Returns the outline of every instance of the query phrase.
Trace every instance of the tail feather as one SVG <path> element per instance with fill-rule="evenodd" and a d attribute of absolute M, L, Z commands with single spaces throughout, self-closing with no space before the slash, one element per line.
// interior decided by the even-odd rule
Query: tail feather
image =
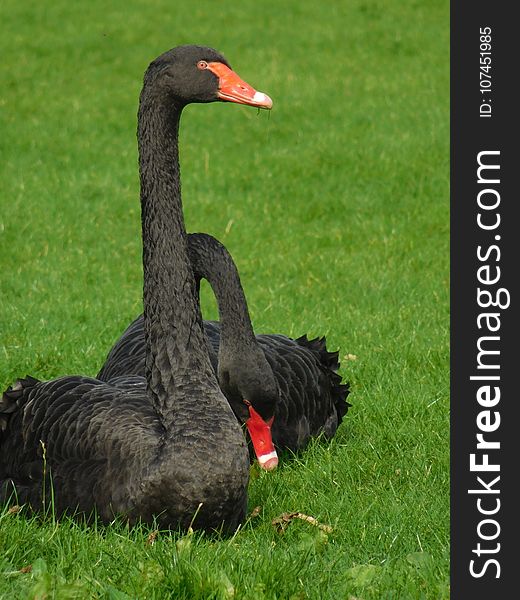
<path fill-rule="evenodd" d="M 344 384 L 339 384 L 335 385 L 332 393 L 334 400 L 334 404 L 338 417 L 338 425 L 340 424 L 343 418 L 347 414 L 348 408 L 352 406 L 347 400 L 347 398 L 350 393 L 350 385 L 348 382 Z"/>
<path fill-rule="evenodd" d="M 319 356 L 320 362 L 327 368 L 333 371 L 337 371 L 341 365 L 338 360 L 339 356 L 339 351 L 329 352 L 326 347 L 326 336 L 319 337 L 309 340 L 306 334 L 294 340 L 299 344 L 308 348 Z"/>
<path fill-rule="evenodd" d="M 336 372 L 340 369 L 339 355 L 339 351 L 329 352 L 326 347 L 326 337 L 324 336 L 309 340 L 305 334 L 295 340 L 298 344 L 311 350 L 317 355 L 322 366 L 329 371 L 330 379 L 332 383 L 332 390 L 331 392 L 338 419 L 338 426 L 352 405 L 346 400 L 351 390 L 348 382 L 342 383 L 342 377 Z"/>
<path fill-rule="evenodd" d="M 19 409 L 20 406 L 24 403 L 27 390 L 28 390 L 41 382 L 35 378 L 27 375 L 25 378 L 18 379 L 14 384 L 4 391 L 0 400 L 0 432 L 6 431 L 10 416 Z"/>

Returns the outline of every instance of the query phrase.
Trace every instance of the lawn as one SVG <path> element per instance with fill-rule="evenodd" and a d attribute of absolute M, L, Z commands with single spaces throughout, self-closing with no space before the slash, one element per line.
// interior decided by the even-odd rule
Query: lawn
<path fill-rule="evenodd" d="M 154 532 L 153 528 L 127 530 L 123 525 L 92 526 L 0 510 L 0 598 L 223 599 L 443 599 L 449 597 L 449 3 L 438 0 L 351 0 L 318 4 L 309 0 L 175 3 L 160 0 L 75 3 L 3 0 L 0 45 L 0 390 L 27 373 L 42 379 L 76 373 L 95 375 L 116 337 L 141 310 L 142 277 L 136 130 L 137 101 L 145 68 L 155 56 L 177 44 L 200 43 L 220 49 L 243 79 L 274 98 L 272 113 L 224 104 L 189 106 L 183 117 L 180 140 L 184 211 L 188 231 L 208 231 L 227 245 L 239 268 L 256 332 L 327 337 L 329 350 L 340 349 L 341 373 L 351 384 L 351 410 L 330 444 L 316 443 L 296 457 L 285 456 L 275 473 L 251 472 L 250 510 L 260 506 L 232 538 Z M 295 519 L 281 533 L 271 521 L 292 510 L 311 516 L 328 529 Z M 208 286 L 202 288 L 204 317 L 216 318 L 216 307 Z"/>

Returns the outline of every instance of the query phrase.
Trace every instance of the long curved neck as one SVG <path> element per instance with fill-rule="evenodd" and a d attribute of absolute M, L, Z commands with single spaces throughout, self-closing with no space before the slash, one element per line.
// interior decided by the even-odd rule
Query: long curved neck
<path fill-rule="evenodd" d="M 235 353 L 244 352 L 257 345 L 256 339 L 251 322 L 246 300 L 235 263 L 227 250 L 218 240 L 207 234 L 196 233 L 188 235 L 188 250 L 193 269 L 196 275 L 207 280 L 211 286 L 216 298 L 219 312 L 220 326 L 220 348 L 225 351 L 229 348 Z"/>
<path fill-rule="evenodd" d="M 186 385 L 197 386 L 201 392 L 208 388 L 215 389 L 218 385 L 212 371 L 205 343 L 199 304 L 194 278 L 187 251 L 187 242 L 182 210 L 178 145 L 179 122 L 182 108 L 153 94 L 145 85 L 141 94 L 138 121 L 139 170 L 140 171 L 144 282 L 144 322 L 146 357 L 146 375 L 149 393 L 166 426 L 173 420 L 177 405 L 187 395 L 182 392 Z"/>

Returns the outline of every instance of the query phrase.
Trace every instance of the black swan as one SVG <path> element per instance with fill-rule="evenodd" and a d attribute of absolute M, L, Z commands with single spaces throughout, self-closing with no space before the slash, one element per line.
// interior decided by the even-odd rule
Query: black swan
<path fill-rule="evenodd" d="M 146 378 L 132 377 L 109 383 L 83 376 L 68 376 L 43 383 L 32 378 L 20 379 L 3 394 L 0 404 L 0 499 L 4 501 L 16 494 L 17 503 L 26 503 L 38 511 L 53 492 L 54 509 L 58 515 L 65 511 L 89 516 L 94 513 L 107 522 L 119 514 L 130 523 L 156 521 L 159 527 L 235 530 L 246 513 L 249 457 L 243 432 L 219 387 L 207 351 L 194 276 L 188 255 L 181 200 L 178 146 L 179 121 L 183 107 L 192 102 L 228 101 L 270 109 L 272 100 L 243 82 L 230 68 L 226 60 L 214 50 L 198 46 L 182 46 L 166 52 L 152 62 L 145 73 L 138 114 L 138 133 L 144 277 L 144 345 Z"/>
<path fill-rule="evenodd" d="M 265 427 L 271 427 L 272 440 L 277 449 L 301 450 L 313 437 L 323 434 L 327 438 L 332 437 L 350 405 L 346 400 L 349 390 L 338 374 L 338 352 L 331 353 L 326 350 L 325 338 L 310 340 L 303 336 L 295 340 L 282 335 L 254 335 L 238 272 L 231 256 L 222 244 L 207 234 L 188 234 L 188 252 L 197 280 L 208 279 L 217 299 L 220 322 L 203 321 L 212 363 L 222 389 L 239 420 L 247 424 L 255 452 L 261 466 L 267 461 L 278 462 Z M 142 314 L 131 323 L 111 350 L 97 377 L 107 381 L 123 375 L 143 375 L 145 363 L 143 320 Z M 247 409 L 251 415 L 248 420 Z"/>

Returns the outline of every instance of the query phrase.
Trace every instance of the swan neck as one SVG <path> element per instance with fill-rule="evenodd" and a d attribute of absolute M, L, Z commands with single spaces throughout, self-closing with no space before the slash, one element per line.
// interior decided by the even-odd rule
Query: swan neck
<path fill-rule="evenodd" d="M 138 118 L 138 134 L 144 279 L 143 286 L 146 375 L 149 392 L 167 424 L 184 395 L 178 391 L 188 384 L 218 389 L 206 348 L 196 286 L 187 251 L 187 241 L 182 209 L 178 144 L 179 123 L 182 107 L 149 95 L 145 86 L 142 93 Z"/>
<path fill-rule="evenodd" d="M 195 274 L 200 278 L 206 279 L 211 286 L 216 298 L 219 313 L 220 327 L 220 345 L 222 349 L 231 348 L 236 352 L 244 350 L 252 345 L 256 345 L 256 339 L 251 322 L 246 299 L 241 283 L 238 271 L 232 258 L 224 246 L 214 238 L 205 234 L 195 234 L 189 236 L 189 247 L 190 257 Z"/>

